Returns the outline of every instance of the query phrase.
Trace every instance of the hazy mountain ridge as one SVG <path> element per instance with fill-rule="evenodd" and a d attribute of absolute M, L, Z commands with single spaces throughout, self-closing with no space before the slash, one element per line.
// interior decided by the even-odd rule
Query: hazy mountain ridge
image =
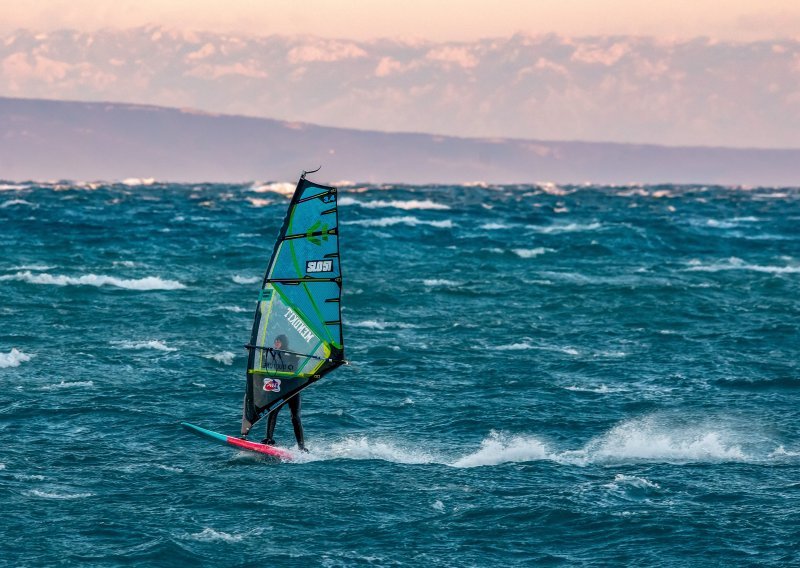
<path fill-rule="evenodd" d="M 136 29 L 87 33 L 66 30 L 47 34 L 21 30 L 0 36 L 0 95 L 98 101 L 111 100 L 196 108 L 217 112 L 279 118 L 367 130 L 429 132 L 461 136 L 502 137 L 756 147 L 800 147 L 800 42 L 788 40 L 744 43 L 718 42 L 707 39 L 668 42 L 638 37 L 568 38 L 554 35 L 533 37 L 523 35 L 472 42 L 443 42 L 384 40 L 365 42 L 304 37 L 257 37 L 205 32 L 174 32 L 154 26 Z"/>
<path fill-rule="evenodd" d="M 153 177 L 160 180 L 235 182 L 290 178 L 303 169 L 324 165 L 324 179 L 331 181 L 343 179 L 366 182 L 457 183 L 480 180 L 497 183 L 549 181 L 557 182 L 636 183 L 701 183 L 763 185 L 798 185 L 800 181 L 800 150 L 761 150 L 504 139 L 472 139 L 423 134 L 387 133 L 316 126 L 310 124 L 143 105 L 0 98 L 0 179 L 16 180 L 36 179 L 111 180 L 132 177 Z"/>

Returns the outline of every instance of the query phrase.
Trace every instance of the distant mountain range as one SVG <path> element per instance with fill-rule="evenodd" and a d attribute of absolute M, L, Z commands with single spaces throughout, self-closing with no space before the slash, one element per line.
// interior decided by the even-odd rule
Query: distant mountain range
<path fill-rule="evenodd" d="M 150 176 L 159 180 L 233 182 L 292 179 L 303 169 L 324 168 L 318 179 L 367 182 L 456 183 L 483 181 L 495 183 L 537 182 L 578 183 L 684 183 L 750 185 L 800 185 L 800 150 L 744 149 L 508 139 L 460 138 L 425 134 L 391 133 L 327 127 L 244 116 L 218 115 L 191 110 L 129 104 L 73 102 L 0 97 L 0 180 L 109 180 Z"/>
<path fill-rule="evenodd" d="M 763 148 L 800 148 L 800 39 L 750 42 L 717 41 L 707 38 L 672 40 L 630 36 L 567 37 L 556 35 L 529 36 L 525 34 L 463 42 L 389 39 L 362 41 L 314 37 L 313 32 L 297 36 L 255 36 L 232 32 L 182 31 L 153 26 L 126 29 L 37 31 L 19 30 L 0 33 L 0 96 L 97 102 L 111 101 L 193 108 L 211 112 L 300 121 L 345 128 L 399 132 L 427 132 L 450 136 L 511 138 Z"/>

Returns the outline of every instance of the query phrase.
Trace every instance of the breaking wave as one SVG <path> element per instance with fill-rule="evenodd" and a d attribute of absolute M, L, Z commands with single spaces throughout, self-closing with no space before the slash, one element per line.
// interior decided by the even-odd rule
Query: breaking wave
<path fill-rule="evenodd" d="M 261 279 L 258 277 L 251 277 L 236 275 L 235 274 L 232 278 L 233 281 L 238 284 L 252 284 L 260 281 Z"/>
<path fill-rule="evenodd" d="M 353 327 L 379 330 L 396 329 L 411 329 L 417 327 L 413 325 L 399 322 L 389 322 L 373 320 L 367 320 L 365 321 L 349 323 L 348 326 Z"/>
<path fill-rule="evenodd" d="M 454 225 L 451 220 L 429 221 L 421 220 L 412 216 L 405 216 L 401 217 L 389 217 L 371 220 L 360 220 L 350 221 L 342 223 L 348 225 L 359 225 L 369 227 L 386 227 L 401 224 L 411 226 L 427 225 L 438 228 L 452 228 Z"/>
<path fill-rule="evenodd" d="M 286 197 L 291 197 L 296 189 L 296 185 L 294 183 L 284 182 L 273 182 L 271 183 L 254 183 L 250 189 L 257 193 L 268 193 L 266 192 L 276 193 Z"/>
<path fill-rule="evenodd" d="M 184 284 L 173 280 L 165 280 L 158 277 L 147 277 L 139 279 L 123 279 L 112 276 L 89 274 L 78 277 L 73 277 L 61 275 L 51 275 L 46 273 L 34 274 L 28 270 L 14 274 L 0 276 L 0 281 L 19 281 L 36 284 L 63 286 L 74 285 L 84 285 L 100 287 L 108 285 L 126 289 L 146 291 L 153 290 L 174 290 L 187 288 Z"/>
<path fill-rule="evenodd" d="M 204 542 L 216 542 L 220 541 L 228 543 L 240 542 L 244 537 L 244 535 L 233 535 L 222 531 L 218 531 L 208 527 L 198 533 L 187 535 L 188 539 Z"/>
<path fill-rule="evenodd" d="M 691 271 L 712 272 L 735 270 L 751 271 L 774 274 L 793 274 L 800 273 L 800 266 L 768 266 L 748 264 L 740 258 L 732 257 L 726 261 L 709 264 L 704 264 L 698 260 L 693 260 L 689 262 L 690 267 L 685 270 Z"/>
<path fill-rule="evenodd" d="M 512 249 L 512 252 L 521 258 L 527 259 L 532 258 L 539 256 L 548 252 L 553 252 L 553 249 L 541 247 L 530 249 Z"/>
<path fill-rule="evenodd" d="M 37 490 L 31 490 L 25 492 L 26 495 L 45 499 L 64 500 L 70 500 L 87 498 L 95 495 L 91 493 L 65 493 L 49 492 Z"/>
<path fill-rule="evenodd" d="M 212 360 L 216 361 L 225 365 L 232 365 L 235 355 L 234 353 L 228 351 L 224 351 L 219 353 L 206 355 L 205 357 Z"/>
<path fill-rule="evenodd" d="M 85 387 L 89 388 L 94 386 L 93 381 L 83 381 L 65 382 L 63 380 L 56 384 L 46 385 L 38 388 L 43 391 L 53 390 L 57 390 L 69 388 L 76 388 Z"/>
<path fill-rule="evenodd" d="M 117 345 L 124 349 L 130 349 L 134 350 L 149 349 L 157 350 L 167 352 L 177 351 L 177 348 L 170 347 L 160 340 L 150 340 L 146 341 L 116 341 L 111 344 Z"/>
<path fill-rule="evenodd" d="M 18 367 L 21 363 L 29 361 L 33 356 L 20 351 L 13 347 L 9 353 L 0 353 L 0 368 Z"/>
<path fill-rule="evenodd" d="M 344 206 L 356 205 L 361 207 L 370 209 L 383 208 L 393 208 L 405 210 L 449 210 L 451 206 L 435 202 L 429 199 L 423 200 L 385 200 L 363 201 L 357 200 L 351 197 L 340 197 L 337 204 Z"/>

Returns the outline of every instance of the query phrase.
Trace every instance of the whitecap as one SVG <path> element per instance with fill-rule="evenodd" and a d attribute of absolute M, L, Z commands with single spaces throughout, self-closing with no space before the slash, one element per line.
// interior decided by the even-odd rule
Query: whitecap
<path fill-rule="evenodd" d="M 0 209 L 9 207 L 22 205 L 27 206 L 35 207 L 35 204 L 22 199 L 13 199 L 0 204 Z"/>
<path fill-rule="evenodd" d="M 525 259 L 532 258 L 539 256 L 548 252 L 552 252 L 554 250 L 548 248 L 540 247 L 530 249 L 512 249 L 512 252 L 518 256 Z"/>
<path fill-rule="evenodd" d="M 24 265 L 20 266 L 12 267 L 13 270 L 49 270 L 55 268 L 54 266 L 46 265 L 39 265 L 34 264 L 30 265 Z"/>
<path fill-rule="evenodd" d="M 364 460 L 371 460 L 375 459 L 404 464 L 421 464 L 436 463 L 434 457 L 427 453 L 419 450 L 408 450 L 397 446 L 390 442 L 378 441 L 371 441 L 366 437 L 349 437 L 341 441 L 331 444 L 329 448 L 318 453 L 319 457 L 325 457 L 326 459 L 341 458 Z"/>
<path fill-rule="evenodd" d="M 465 468 L 494 465 L 512 462 L 526 462 L 550 459 L 551 456 L 544 443 L 534 437 L 528 436 L 506 436 L 493 431 L 487 438 L 482 441 L 480 449 L 455 461 L 450 465 L 460 468 Z"/>
<path fill-rule="evenodd" d="M 689 271 L 712 272 L 740 270 L 774 274 L 793 274 L 800 273 L 800 266 L 769 266 L 749 264 L 741 259 L 735 257 L 731 257 L 726 261 L 709 264 L 704 264 L 697 260 L 693 260 L 689 262 L 690 267 L 684 270 Z"/>
<path fill-rule="evenodd" d="M 444 505 L 442 501 L 441 500 L 437 500 L 432 504 L 432 508 L 437 511 L 444 511 Z"/>
<path fill-rule="evenodd" d="M 0 353 L 0 368 L 18 367 L 21 363 L 29 361 L 33 356 L 20 351 L 13 347 L 9 353 Z"/>
<path fill-rule="evenodd" d="M 119 183 L 130 187 L 143 186 L 150 186 L 156 183 L 155 178 L 126 178 Z"/>
<path fill-rule="evenodd" d="M 401 224 L 411 226 L 427 225 L 438 228 L 452 228 L 454 225 L 451 220 L 433 221 L 424 221 L 412 216 L 404 216 L 402 217 L 389 217 L 371 220 L 358 220 L 345 222 L 346 225 L 359 225 L 369 227 L 386 227 Z"/>
<path fill-rule="evenodd" d="M 129 341 L 126 340 L 122 341 L 113 341 L 112 344 L 117 345 L 125 349 L 139 350 L 144 349 L 151 349 L 168 352 L 177 351 L 177 348 L 169 347 L 162 341 L 158 340 L 136 341 Z"/>
<path fill-rule="evenodd" d="M 222 306 L 217 309 L 219 309 L 232 312 L 237 313 L 249 312 L 250 310 L 237 306 Z"/>
<path fill-rule="evenodd" d="M 367 320 L 365 321 L 349 323 L 348 325 L 352 327 L 372 329 L 376 330 L 397 329 L 408 329 L 415 328 L 416 326 L 409 324 L 397 322 L 391 322 L 372 320 Z"/>
<path fill-rule="evenodd" d="M 258 277 L 249 277 L 237 275 L 234 275 L 232 278 L 233 281 L 238 284 L 252 284 L 260 281 L 261 279 Z"/>
<path fill-rule="evenodd" d="M 221 363 L 227 365 L 232 365 L 235 355 L 234 353 L 228 351 L 224 351 L 219 353 L 206 355 L 205 357 Z"/>
<path fill-rule="evenodd" d="M 89 274 L 78 277 L 71 277 L 62 275 L 34 274 L 29 271 L 25 271 L 10 275 L 0 276 L 0 281 L 12 280 L 38 284 L 63 286 L 72 285 L 87 285 L 99 287 L 106 285 L 127 289 L 144 291 L 155 290 L 171 290 L 182 289 L 187 287 L 178 281 L 164 280 L 159 277 L 147 277 L 139 279 L 121 279 L 113 276 Z"/>
<path fill-rule="evenodd" d="M 603 384 L 596 387 L 590 387 L 568 386 L 562 388 L 575 392 L 588 392 L 600 394 L 605 394 L 618 391 L 618 389 L 612 389 L 605 385 Z"/>
<path fill-rule="evenodd" d="M 453 287 L 458 286 L 461 284 L 455 281 L 444 279 L 427 279 L 423 280 L 423 285 L 430 287 Z"/>
<path fill-rule="evenodd" d="M 495 349 L 503 351 L 513 351 L 522 350 L 535 349 L 536 347 L 527 342 L 521 342 L 505 345 L 500 345 L 495 347 Z"/>
<path fill-rule="evenodd" d="M 273 204 L 274 202 L 273 200 L 267 199 L 248 197 L 246 200 L 254 207 L 265 207 Z"/>
<path fill-rule="evenodd" d="M 626 474 L 616 474 L 613 481 L 604 486 L 611 489 L 618 489 L 622 486 L 632 487 L 638 489 L 657 490 L 661 488 L 660 485 L 642 477 L 625 475 Z"/>
<path fill-rule="evenodd" d="M 49 492 L 37 490 L 31 490 L 25 492 L 26 495 L 36 497 L 47 499 L 62 500 L 70 500 L 87 498 L 95 495 L 91 493 L 63 493 Z"/>
<path fill-rule="evenodd" d="M 78 388 L 85 387 L 89 388 L 94 386 L 93 381 L 80 381 L 66 382 L 62 380 L 58 383 L 54 383 L 49 385 L 44 385 L 37 390 L 53 390 L 71 388 Z"/>
<path fill-rule="evenodd" d="M 493 222 L 485 223 L 478 228 L 485 230 L 498 230 L 511 229 L 512 225 L 501 223 Z"/>
<path fill-rule="evenodd" d="M 726 439 L 726 433 L 722 430 L 700 426 L 688 427 L 672 427 L 660 424 L 652 418 L 627 421 L 615 427 L 596 441 L 591 443 L 586 449 L 593 462 L 644 461 L 690 462 L 727 461 L 742 461 L 748 459 L 740 446 Z"/>
<path fill-rule="evenodd" d="M 592 223 L 586 224 L 573 223 L 544 226 L 529 225 L 527 228 L 536 232 L 546 234 L 568 233 L 575 232 L 579 232 L 594 231 L 603 228 L 603 224 L 596 222 Z"/>
<path fill-rule="evenodd" d="M 16 184 L 4 184 L 0 183 L 0 191 L 11 191 L 18 190 L 27 189 L 31 186 L 26 185 Z"/>
<path fill-rule="evenodd" d="M 283 182 L 261 183 L 257 182 L 252 184 L 249 190 L 259 193 L 264 193 L 268 192 L 275 193 L 286 197 L 290 197 L 293 195 L 296 188 L 296 184 L 287 182 Z"/>
<path fill-rule="evenodd" d="M 212 542 L 221 541 L 229 543 L 239 542 L 245 537 L 242 535 L 234 535 L 221 531 L 217 531 L 207 526 L 203 531 L 194 534 L 188 535 L 189 539 L 205 542 Z"/>
<path fill-rule="evenodd" d="M 393 208 L 405 210 L 449 210 L 451 206 L 435 202 L 429 199 L 423 200 L 382 200 L 364 201 L 353 199 L 355 198 L 345 196 L 338 199 L 338 204 L 344 206 L 356 205 L 361 207 L 370 209 L 383 208 Z"/>

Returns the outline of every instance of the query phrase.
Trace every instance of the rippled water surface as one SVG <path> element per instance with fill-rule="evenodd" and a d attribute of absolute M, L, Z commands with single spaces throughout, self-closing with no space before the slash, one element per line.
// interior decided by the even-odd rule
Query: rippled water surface
<path fill-rule="evenodd" d="M 309 453 L 288 464 L 207 443 L 179 428 L 183 419 L 230 435 L 238 433 L 247 341 L 258 290 L 293 185 L 41 184 L 0 182 L 0 528 L 1 565 L 327 566 L 648 565 L 668 566 L 787 565 L 800 563 L 800 189 L 703 187 L 409 186 L 343 185 L 339 195 L 346 353 L 351 362 L 306 391 L 302 401 Z M 278 420 L 278 443 L 293 447 L 288 412 Z"/>

